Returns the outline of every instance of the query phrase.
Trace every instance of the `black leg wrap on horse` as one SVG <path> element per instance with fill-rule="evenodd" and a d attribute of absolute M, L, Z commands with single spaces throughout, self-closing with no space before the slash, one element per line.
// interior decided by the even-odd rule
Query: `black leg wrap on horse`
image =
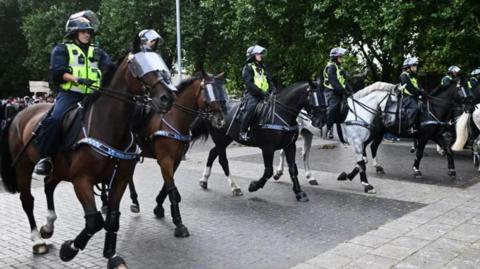
<path fill-rule="evenodd" d="M 267 180 L 271 177 L 273 176 L 273 167 L 269 167 L 264 169 L 264 173 L 262 177 L 263 178 L 266 180 Z"/>
<path fill-rule="evenodd" d="M 119 224 L 120 212 L 118 211 L 109 211 L 105 222 L 105 230 L 107 231 L 105 241 L 104 250 L 103 254 L 105 258 L 110 258 L 114 256 L 116 252 L 116 246 L 117 232 L 119 229 Z"/>
<path fill-rule="evenodd" d="M 359 167 L 355 167 L 351 172 L 351 173 L 348 174 L 347 177 L 350 181 L 354 179 L 357 174 L 359 173 L 360 169 Z"/>
<path fill-rule="evenodd" d="M 288 164 L 289 168 L 290 177 L 291 176 L 298 176 L 298 169 L 296 163 L 292 163 L 294 164 Z"/>
<path fill-rule="evenodd" d="M 180 203 L 181 201 L 181 197 L 176 186 L 171 186 L 173 187 L 168 188 L 167 192 L 169 197 L 169 199 L 172 204 L 175 203 Z"/>
<path fill-rule="evenodd" d="M 104 220 L 101 212 L 96 212 L 85 215 L 86 225 L 85 227 L 79 235 L 75 238 L 74 243 L 74 247 L 83 250 L 88 242 L 89 239 L 97 232 L 101 230 L 104 226 Z"/>
<path fill-rule="evenodd" d="M 179 204 L 181 200 L 181 197 L 176 186 L 171 186 L 173 187 L 168 188 L 168 193 L 169 199 L 171 203 L 171 214 L 173 222 L 176 226 L 181 225 L 182 225 L 182 221 L 180 213 Z"/>

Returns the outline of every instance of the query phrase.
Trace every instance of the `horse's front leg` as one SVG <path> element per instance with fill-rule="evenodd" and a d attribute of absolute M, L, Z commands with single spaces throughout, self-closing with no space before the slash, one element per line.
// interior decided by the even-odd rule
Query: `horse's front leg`
<path fill-rule="evenodd" d="M 176 227 L 174 234 L 175 237 L 187 237 L 190 235 L 187 227 L 183 224 L 180 212 L 179 204 L 181 201 L 181 197 L 179 192 L 174 182 L 174 161 L 169 158 L 165 158 L 160 164 L 162 174 L 164 181 L 164 186 L 161 191 L 165 191 L 169 198 L 171 205 L 171 212 L 172 220 Z"/>
<path fill-rule="evenodd" d="M 376 173 L 379 174 L 385 174 L 384 168 L 378 163 L 377 156 L 378 149 L 383 139 L 383 135 L 377 135 L 373 140 L 370 147 L 372 155 L 373 164 L 376 170 Z"/>
<path fill-rule="evenodd" d="M 242 196 L 243 194 L 241 190 L 236 181 L 232 177 L 229 169 L 229 165 L 226 153 L 226 147 L 217 148 L 218 148 L 219 158 L 219 162 L 224 172 L 227 177 L 227 180 L 233 196 Z"/>
<path fill-rule="evenodd" d="M 44 190 L 46 196 L 48 212 L 47 215 L 47 223 L 41 227 L 40 231 L 40 235 L 45 239 L 51 238 L 54 232 L 54 222 L 56 221 L 57 217 L 55 210 L 54 199 L 54 193 L 55 189 L 58 184 L 58 180 L 52 180 L 51 176 L 46 176 L 44 180 L 45 181 Z"/>
<path fill-rule="evenodd" d="M 254 192 L 264 187 L 265 184 L 270 177 L 272 177 L 273 173 L 273 162 L 274 150 L 270 148 L 262 148 L 262 153 L 264 161 L 264 173 L 261 178 L 257 181 L 251 181 L 250 185 L 249 186 L 249 192 Z"/>
<path fill-rule="evenodd" d="M 428 140 L 423 139 L 422 140 L 418 140 L 417 144 L 416 157 L 414 161 L 413 169 L 415 178 L 419 179 L 423 178 L 423 176 L 419 168 L 421 160 L 423 157 L 424 149 L 426 145 L 427 141 Z"/>
<path fill-rule="evenodd" d="M 127 186 L 133 176 L 134 166 L 127 166 L 125 170 L 121 171 L 119 175 L 114 179 L 114 183 L 108 197 L 108 208 L 104 228 L 106 232 L 104 245 L 103 256 L 108 259 L 107 269 L 123 268 L 126 268 L 126 261 L 116 253 L 117 233 L 119 229 L 120 214 L 119 209 L 120 202 Z"/>
<path fill-rule="evenodd" d="M 132 203 L 130 206 L 130 208 L 131 212 L 135 213 L 139 213 L 140 212 L 140 208 L 138 199 L 138 195 L 135 187 L 133 178 L 132 177 L 129 181 L 128 185 L 130 193 L 130 196 Z"/>
<path fill-rule="evenodd" d="M 207 189 L 208 187 L 208 180 L 211 174 L 211 171 L 213 163 L 217 157 L 219 155 L 217 150 L 217 146 L 214 146 L 209 152 L 206 165 L 203 173 L 202 176 L 199 181 L 199 184 L 202 189 Z"/>
<path fill-rule="evenodd" d="M 278 166 L 273 176 L 274 180 L 278 180 L 283 174 L 284 164 L 285 154 L 283 150 L 281 150 L 280 153 L 280 158 Z"/>
<path fill-rule="evenodd" d="M 68 240 L 63 243 L 60 250 L 60 257 L 62 261 L 70 261 L 78 254 L 79 250 L 83 250 L 92 236 L 104 227 L 104 220 L 101 212 L 97 211 L 92 183 L 92 180 L 88 176 L 84 176 L 75 179 L 73 183 L 76 195 L 83 207 L 85 215 L 85 227 L 77 236 L 74 240 Z"/>
<path fill-rule="evenodd" d="M 292 143 L 285 148 L 284 149 L 289 169 L 289 173 L 293 184 L 293 190 L 295 194 L 297 201 L 302 202 L 308 202 L 309 200 L 307 195 L 301 188 L 298 179 L 298 169 L 296 163 L 295 164 L 296 147 L 295 143 Z"/>

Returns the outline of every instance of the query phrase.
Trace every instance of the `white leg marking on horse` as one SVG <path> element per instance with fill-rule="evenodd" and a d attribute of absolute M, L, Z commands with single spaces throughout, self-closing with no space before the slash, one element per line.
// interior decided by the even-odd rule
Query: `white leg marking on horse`
<path fill-rule="evenodd" d="M 47 232 L 52 232 L 54 229 L 54 222 L 56 221 L 57 217 L 57 216 L 54 210 L 48 210 L 47 217 L 47 222 L 45 226 L 44 225 L 44 230 Z"/>
<path fill-rule="evenodd" d="M 208 180 L 211 174 L 211 167 L 206 166 L 202 175 L 202 179 L 201 177 L 200 181 L 208 182 Z"/>

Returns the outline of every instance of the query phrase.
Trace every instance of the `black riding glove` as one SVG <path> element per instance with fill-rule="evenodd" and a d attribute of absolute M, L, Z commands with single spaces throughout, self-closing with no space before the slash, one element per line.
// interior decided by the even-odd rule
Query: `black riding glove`
<path fill-rule="evenodd" d="M 94 80 L 82 78 L 79 78 L 77 81 L 78 84 L 84 85 L 88 87 L 92 86 L 95 82 Z"/>

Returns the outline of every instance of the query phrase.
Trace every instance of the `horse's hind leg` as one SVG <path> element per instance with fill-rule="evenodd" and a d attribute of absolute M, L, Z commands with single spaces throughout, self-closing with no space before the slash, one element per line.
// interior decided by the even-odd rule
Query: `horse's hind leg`
<path fill-rule="evenodd" d="M 375 194 L 376 192 L 376 190 L 374 188 L 368 181 L 366 173 L 366 166 L 365 161 L 362 160 L 357 163 L 359 167 L 360 171 L 360 174 L 361 182 L 364 187 L 364 192 L 370 194 Z"/>
<path fill-rule="evenodd" d="M 219 162 L 226 176 L 233 196 L 242 196 L 243 194 L 240 188 L 237 183 L 232 177 L 230 173 L 228 160 L 227 158 L 226 151 L 226 147 L 224 147 L 218 148 L 218 145 L 217 147 L 219 155 Z"/>
<path fill-rule="evenodd" d="M 296 196 L 297 201 L 302 202 L 308 202 L 309 200 L 307 195 L 301 188 L 298 179 L 298 170 L 297 166 L 295 162 L 296 147 L 295 143 L 292 143 L 285 148 L 284 149 L 289 169 L 289 173 L 293 184 L 293 190 Z"/>
<path fill-rule="evenodd" d="M 219 154 L 217 148 L 217 146 L 214 146 L 209 152 L 208 158 L 207 161 L 206 166 L 202 175 L 202 177 L 199 181 L 201 188 L 206 189 L 208 188 L 208 180 L 211 174 L 211 170 L 213 163 Z"/>
<path fill-rule="evenodd" d="M 249 186 L 249 192 L 254 192 L 264 187 L 265 184 L 270 177 L 272 177 L 273 173 L 273 160 L 274 150 L 269 148 L 264 148 L 263 147 L 262 152 L 264 163 L 264 173 L 261 178 L 257 181 L 251 181 L 250 185 Z"/>
<path fill-rule="evenodd" d="M 132 203 L 130 206 L 130 211 L 134 213 L 138 213 L 140 212 L 140 208 L 138 199 L 138 195 L 135 187 L 133 178 L 132 177 L 129 181 L 128 186 L 130 192 L 130 196 Z"/>
<path fill-rule="evenodd" d="M 426 140 L 418 140 L 417 144 L 416 157 L 414 161 L 413 169 L 414 171 L 414 177 L 418 179 L 423 178 L 423 176 L 419 168 L 420 163 L 423 156 L 425 146 L 427 142 Z"/>
<path fill-rule="evenodd" d="M 82 177 L 84 178 L 77 178 L 74 182 L 74 188 L 77 196 L 83 207 L 85 215 L 85 227 L 77 236 L 74 240 L 68 240 L 63 243 L 60 250 L 60 257 L 62 261 L 70 261 L 78 254 L 79 250 L 83 250 L 92 236 L 104 227 L 104 220 L 100 211 L 97 211 L 94 194 L 93 187 L 89 178 Z"/>
<path fill-rule="evenodd" d="M 373 164 L 376 170 L 376 173 L 379 174 L 385 174 L 383 167 L 378 163 L 377 158 L 377 153 L 379 146 L 381 143 L 383 139 L 383 138 L 380 134 L 373 139 L 373 140 L 370 147 L 372 155 Z"/>
<path fill-rule="evenodd" d="M 50 176 L 46 176 L 44 180 L 45 180 L 44 192 L 45 192 L 47 203 L 48 213 L 46 218 L 47 220 L 46 224 L 41 227 L 40 232 L 41 236 L 46 239 L 51 238 L 54 232 L 54 222 L 56 221 L 57 217 L 55 210 L 54 199 L 54 192 L 57 186 L 59 181 L 55 180 L 52 180 Z"/>
<path fill-rule="evenodd" d="M 312 133 L 307 131 L 303 131 L 302 134 L 304 140 L 304 144 L 302 152 L 302 156 L 304 164 L 306 175 L 306 177 L 310 185 L 318 185 L 318 183 L 314 176 L 312 176 L 310 168 L 310 163 L 309 159 L 311 147 L 312 147 L 313 135 Z"/>
<path fill-rule="evenodd" d="M 453 152 L 449 143 L 442 137 L 434 141 L 441 146 L 444 151 L 447 157 L 448 165 L 448 176 L 449 176 L 451 180 L 455 180 L 456 178 L 455 164 L 454 163 Z"/>
<path fill-rule="evenodd" d="M 279 164 L 276 171 L 275 170 L 274 177 L 273 175 L 274 180 L 278 180 L 283 174 L 284 164 L 285 154 L 283 150 L 282 151 L 281 149 L 279 158 L 280 158 Z"/>
<path fill-rule="evenodd" d="M 22 203 L 22 206 L 28 218 L 30 226 L 31 232 L 31 239 L 33 243 L 32 250 L 33 248 L 33 254 L 44 254 L 48 252 L 48 247 L 43 239 L 39 233 L 34 215 L 34 198 L 31 193 L 31 177 L 33 170 L 33 165 L 28 161 L 24 161 L 17 163 L 16 168 L 18 186 L 20 194 L 20 198 Z"/>

